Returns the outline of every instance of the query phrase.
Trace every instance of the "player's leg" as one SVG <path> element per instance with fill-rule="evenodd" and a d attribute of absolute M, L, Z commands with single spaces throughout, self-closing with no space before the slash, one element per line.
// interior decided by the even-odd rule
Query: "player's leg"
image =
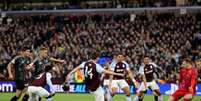
<path fill-rule="evenodd" d="M 146 89 L 143 82 L 142 84 L 141 82 L 139 89 L 138 87 L 137 93 L 134 99 L 132 100 L 135 101 L 142 101 L 144 97 L 144 92 L 145 94 Z"/>
<path fill-rule="evenodd" d="M 33 86 L 28 86 L 28 88 L 27 92 L 29 95 L 28 101 L 32 101 L 36 100 L 36 96 L 37 88 Z"/>
<path fill-rule="evenodd" d="M 147 84 L 150 88 L 151 86 L 151 88 L 154 92 L 154 97 L 155 101 L 163 101 L 163 98 L 161 94 L 160 89 L 158 85 L 155 81 L 150 82 L 149 84 Z"/>
<path fill-rule="evenodd" d="M 17 101 L 21 96 L 25 87 L 24 82 L 23 80 L 16 80 L 16 95 L 12 97 L 10 101 Z"/>
<path fill-rule="evenodd" d="M 16 91 L 16 95 L 12 97 L 10 101 L 17 101 L 20 97 L 22 94 L 22 90 L 17 89 Z"/>
<path fill-rule="evenodd" d="M 183 101 L 191 101 L 193 97 L 193 94 L 186 94 L 185 96 L 184 94 Z"/>
<path fill-rule="evenodd" d="M 163 101 L 163 98 L 161 94 L 159 89 L 154 90 L 155 94 L 154 92 L 154 97 L 155 101 Z"/>
<path fill-rule="evenodd" d="M 41 87 L 37 87 L 38 91 L 37 89 L 36 95 L 38 95 L 40 97 L 44 97 L 45 98 L 50 97 L 51 94 L 45 89 Z"/>
<path fill-rule="evenodd" d="M 112 97 L 113 97 L 118 89 L 118 80 L 113 80 L 111 86 L 111 93 Z"/>
<path fill-rule="evenodd" d="M 23 94 L 24 92 L 24 97 L 23 95 L 22 101 L 28 101 L 29 95 L 27 89 L 28 91 L 28 87 L 25 87 L 22 92 Z"/>
<path fill-rule="evenodd" d="M 126 101 L 131 101 L 131 95 L 128 83 L 124 80 L 119 80 L 118 85 L 119 83 L 120 88 L 123 90 L 126 95 Z"/>
<path fill-rule="evenodd" d="M 168 99 L 168 101 L 177 101 L 186 94 L 183 93 L 186 93 L 181 90 L 178 90 L 176 91 L 171 95 L 170 96 Z"/>
<path fill-rule="evenodd" d="M 105 101 L 111 101 L 112 99 L 111 92 L 111 88 L 109 84 L 109 80 L 107 79 L 105 79 L 103 83 L 105 90 L 104 97 L 105 95 Z"/>
<path fill-rule="evenodd" d="M 105 88 L 105 94 L 104 92 L 105 100 L 106 101 L 112 101 L 111 88 L 108 86 L 103 87 Z"/>
<path fill-rule="evenodd" d="M 97 87 L 97 90 L 94 92 L 96 101 L 104 101 L 105 100 L 104 97 L 104 90 L 101 85 L 98 89 Z"/>

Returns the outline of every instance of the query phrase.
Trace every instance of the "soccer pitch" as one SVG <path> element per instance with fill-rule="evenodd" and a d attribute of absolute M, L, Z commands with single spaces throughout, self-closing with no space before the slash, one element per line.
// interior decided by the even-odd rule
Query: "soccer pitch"
<path fill-rule="evenodd" d="M 94 95 L 92 94 L 75 94 L 59 93 L 55 93 L 57 94 L 53 97 L 53 101 L 94 101 Z M 0 101 L 9 101 L 10 99 L 15 93 L 0 93 Z M 125 95 L 123 94 L 117 94 L 113 99 L 113 101 L 125 101 Z M 146 95 L 144 101 L 154 101 L 154 97 L 152 96 L 147 95 L 147 97 Z M 201 101 L 201 96 L 197 96 L 191 101 Z M 165 101 L 167 101 L 168 97 L 169 96 L 163 96 L 164 100 Z M 44 99 L 41 101 L 45 101 Z M 19 101 L 21 101 L 20 99 Z M 182 101 L 181 99 L 180 101 Z"/>

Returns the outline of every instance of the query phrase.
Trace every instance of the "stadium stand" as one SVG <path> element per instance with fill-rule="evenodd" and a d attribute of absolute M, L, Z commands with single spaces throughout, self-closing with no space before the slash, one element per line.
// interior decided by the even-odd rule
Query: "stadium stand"
<path fill-rule="evenodd" d="M 170 13 L 136 14 L 134 17 L 127 13 L 121 14 L 113 14 L 69 15 L 52 15 L 54 14 L 19 16 L 7 16 L 0 19 L 0 78 L 4 78 L 7 73 L 6 66 L 11 59 L 17 54 L 18 47 L 28 44 L 23 42 L 24 38 L 30 41 L 34 39 L 39 39 L 46 40 L 44 36 L 48 36 L 51 32 L 52 37 L 41 46 L 49 47 L 50 56 L 66 60 L 68 64 L 64 65 L 56 64 L 60 70 L 60 73 L 54 74 L 54 78 L 60 78 L 64 71 L 71 70 L 81 62 L 85 60 L 89 53 L 95 51 L 103 51 L 107 50 L 109 52 L 120 51 L 127 56 L 127 61 L 134 70 L 138 69 L 144 55 L 149 55 L 155 63 L 162 67 L 166 74 L 167 79 L 174 80 L 174 75 L 178 68 L 181 59 L 188 56 L 194 59 L 201 57 L 201 34 L 200 30 L 201 24 L 200 13 L 186 14 L 178 14 Z M 31 74 L 29 72 L 27 78 L 29 78 Z"/>

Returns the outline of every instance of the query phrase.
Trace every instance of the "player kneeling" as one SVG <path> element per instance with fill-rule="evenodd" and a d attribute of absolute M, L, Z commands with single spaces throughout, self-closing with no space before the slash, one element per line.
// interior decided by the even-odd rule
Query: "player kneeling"
<path fill-rule="evenodd" d="M 29 101 L 39 101 L 39 97 L 44 97 L 48 100 L 46 101 L 50 101 L 52 100 L 51 97 L 55 95 L 55 92 L 52 84 L 51 77 L 52 77 L 51 72 L 53 67 L 51 65 L 47 65 L 46 67 L 45 65 L 45 72 L 39 75 L 40 76 L 32 81 L 31 82 L 29 88 L 28 86 Z M 49 85 L 51 93 L 50 93 L 44 88 L 46 84 Z"/>
<path fill-rule="evenodd" d="M 194 95 L 195 95 L 195 91 L 197 90 L 195 90 L 197 82 L 197 78 L 198 74 L 197 70 L 194 66 L 193 62 L 189 59 L 184 59 L 182 63 L 182 64 L 179 75 L 179 89 L 172 94 L 169 98 L 168 101 L 177 101 L 181 98 L 183 97 L 183 101 L 191 101 Z"/>

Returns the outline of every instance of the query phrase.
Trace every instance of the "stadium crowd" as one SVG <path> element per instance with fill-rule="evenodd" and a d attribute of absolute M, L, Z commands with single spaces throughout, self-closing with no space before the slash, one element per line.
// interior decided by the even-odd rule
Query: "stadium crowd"
<path fill-rule="evenodd" d="M 27 40 L 32 41 L 33 45 L 35 39 L 47 40 L 42 45 L 49 48 L 49 56 L 66 60 L 67 61 L 66 65 L 54 63 L 59 69 L 59 72 L 54 74 L 54 78 L 60 78 L 66 71 L 71 70 L 80 63 L 85 60 L 90 52 L 96 51 L 98 52 L 107 51 L 111 53 L 114 51 L 119 51 L 126 55 L 128 63 L 133 70 L 137 70 L 142 62 L 142 56 L 149 55 L 156 64 L 162 67 L 166 74 L 166 77 L 173 81 L 175 73 L 178 72 L 178 67 L 181 62 L 180 60 L 185 57 L 191 57 L 192 59 L 201 58 L 201 35 L 200 31 L 201 23 L 200 14 L 185 14 L 183 15 L 166 13 L 168 14 L 141 14 L 130 17 L 130 14 L 123 14 L 87 15 L 71 15 L 63 16 L 51 15 L 17 16 L 11 16 L 0 19 L 0 78 L 5 78 L 7 74 L 6 67 L 8 63 L 17 53 L 18 47 L 25 45 Z M 48 41 L 45 36 L 49 36 L 51 37 Z"/>
<path fill-rule="evenodd" d="M 178 3 L 180 1 L 174 0 L 125 0 L 104 0 L 98 1 L 100 0 L 89 1 L 85 1 L 73 0 L 66 2 L 65 2 L 62 0 L 55 0 L 58 2 L 52 2 L 48 0 L 42 1 L 44 0 L 38 0 L 38 3 L 34 4 L 34 2 L 16 1 L 4 0 L 6 1 L 2 0 L 4 1 L 0 1 L 0 11 L 6 11 L 25 10 L 49 10 L 68 9 L 81 9 L 100 8 L 129 8 L 148 7 L 163 7 L 182 6 L 196 6 L 201 5 L 201 1 L 199 0 L 189 0 L 184 2 L 186 3 L 182 4 Z"/>

